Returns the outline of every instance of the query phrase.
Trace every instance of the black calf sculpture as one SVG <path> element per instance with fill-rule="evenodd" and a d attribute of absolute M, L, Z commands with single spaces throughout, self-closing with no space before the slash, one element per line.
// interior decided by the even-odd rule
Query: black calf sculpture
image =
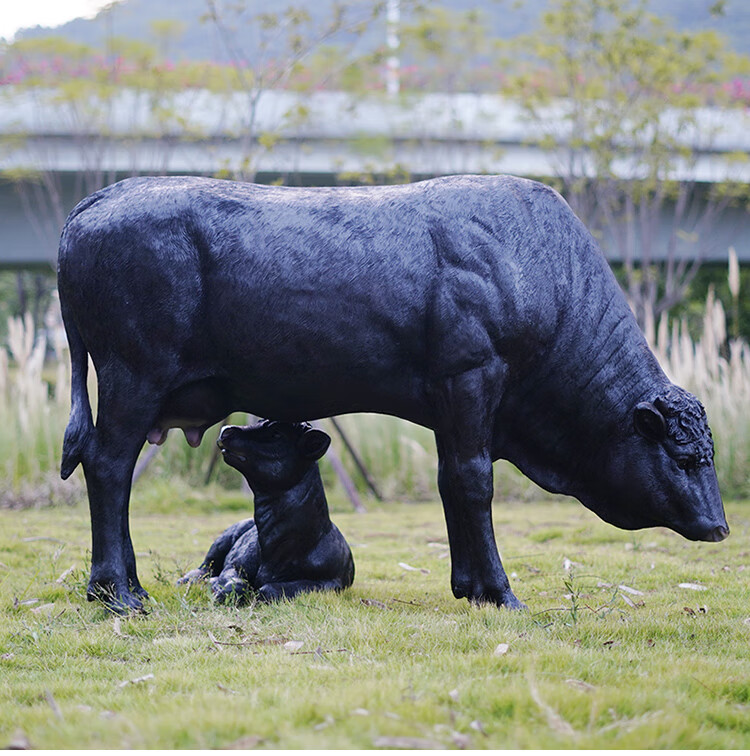
<path fill-rule="evenodd" d="M 308 425 L 267 421 L 255 426 L 227 426 L 222 429 L 218 443 L 225 461 L 245 477 L 255 496 L 255 517 L 236 523 L 228 528 L 216 539 L 199 568 L 186 574 L 179 583 L 194 582 L 209 577 L 213 593 L 220 603 L 231 597 L 241 602 L 256 592 L 260 599 L 268 601 L 292 597 L 298 593 L 323 590 L 342 590 L 353 584 L 354 563 L 347 541 L 329 518 L 328 507 L 317 463 L 329 446 L 331 440 L 327 434 Z"/>

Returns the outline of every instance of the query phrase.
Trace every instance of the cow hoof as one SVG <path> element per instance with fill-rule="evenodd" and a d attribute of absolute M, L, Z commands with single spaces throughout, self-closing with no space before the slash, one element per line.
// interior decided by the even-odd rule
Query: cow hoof
<path fill-rule="evenodd" d="M 137 597 L 142 600 L 146 601 L 150 600 L 150 596 L 148 592 L 144 588 L 138 584 L 139 585 L 131 586 L 131 592 Z"/>
<path fill-rule="evenodd" d="M 485 589 L 467 597 L 472 604 L 480 606 L 490 604 L 510 610 L 515 611 L 527 610 L 527 606 L 517 598 L 510 589 L 503 590 L 487 590 Z"/>
<path fill-rule="evenodd" d="M 501 606 L 507 609 L 515 611 L 523 611 L 528 610 L 528 606 L 516 598 L 514 594 L 510 593 L 506 595 L 503 600 Z"/>
<path fill-rule="evenodd" d="M 115 614 L 122 615 L 141 613 L 143 614 L 147 613 L 142 600 L 148 598 L 148 594 L 144 589 L 140 588 L 140 598 L 129 591 L 116 591 L 112 585 L 89 584 L 87 591 L 87 600 L 91 602 L 95 601 L 103 604 L 106 609 Z"/>

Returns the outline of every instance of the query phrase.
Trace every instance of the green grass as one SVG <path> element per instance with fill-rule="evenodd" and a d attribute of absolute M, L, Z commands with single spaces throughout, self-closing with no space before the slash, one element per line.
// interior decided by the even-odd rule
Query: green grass
<path fill-rule="evenodd" d="M 231 746 L 282 748 L 460 747 L 483 748 L 750 748 L 750 560 L 750 504 L 728 506 L 732 537 L 723 544 L 691 544 L 665 529 L 627 533 L 605 525 L 576 503 L 502 504 L 494 510 L 498 538 L 515 591 L 530 609 L 522 613 L 472 606 L 451 597 L 445 530 L 439 503 L 372 506 L 368 515 L 351 514 L 336 500 L 334 518 L 352 546 L 358 571 L 353 587 L 340 595 L 309 595 L 273 606 L 213 607 L 206 587 L 176 587 L 175 578 L 199 561 L 214 535 L 239 517 L 246 500 L 215 488 L 192 490 L 153 481 L 138 487 L 133 504 L 132 528 L 141 577 L 153 598 L 148 616 L 117 619 L 84 599 L 90 545 L 88 514 L 84 507 L 0 512 L 0 747 L 24 738 L 36 748 L 211 748 Z M 679 583 L 703 584 L 703 592 L 679 587 Z"/>

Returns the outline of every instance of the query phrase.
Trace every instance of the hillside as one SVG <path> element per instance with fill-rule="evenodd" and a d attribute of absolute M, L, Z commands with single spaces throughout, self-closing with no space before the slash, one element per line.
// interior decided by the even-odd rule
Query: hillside
<path fill-rule="evenodd" d="M 18 39 L 54 34 L 96 47 L 103 47 L 107 37 L 112 35 L 155 42 L 152 26 L 154 21 L 170 19 L 180 22 L 183 31 L 178 39 L 172 41 L 166 52 L 173 60 L 226 60 L 216 28 L 200 19 L 206 12 L 206 0 L 123 0 L 110 10 L 90 20 L 78 19 L 53 29 L 38 27 L 19 31 Z M 659 15 L 671 18 L 677 28 L 695 30 L 713 28 L 725 35 L 737 52 L 750 54 L 750 2 L 744 0 L 651 0 L 651 9 Z M 488 27 L 494 36 L 504 38 L 531 31 L 549 0 L 432 0 L 431 5 L 438 5 L 458 11 L 478 9 L 485 15 Z M 303 8 L 315 18 L 325 19 L 333 4 L 333 0 L 289 0 L 275 9 L 290 5 Z M 385 21 L 381 18 L 374 24 L 362 42 L 370 48 L 381 44 L 385 37 Z M 247 0 L 251 13 L 268 12 L 268 0 Z M 249 34 L 243 41 L 246 50 L 252 49 L 252 38 Z M 352 0 L 367 8 L 373 4 L 370 0 Z M 720 15 L 711 15 L 711 7 L 723 9 Z"/>

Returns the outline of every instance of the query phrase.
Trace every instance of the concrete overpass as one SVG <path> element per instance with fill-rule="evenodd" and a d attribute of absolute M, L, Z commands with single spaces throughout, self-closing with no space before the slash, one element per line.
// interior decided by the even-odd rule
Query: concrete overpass
<path fill-rule="evenodd" d="M 132 174 L 214 174 L 240 166 L 244 156 L 252 153 L 251 167 L 260 182 L 282 177 L 287 183 L 332 184 L 341 176 L 402 169 L 416 177 L 460 173 L 508 173 L 531 177 L 560 175 L 559 157 L 538 144 L 544 135 L 525 120 L 518 103 L 498 96 L 463 94 L 426 94 L 393 100 L 375 96 L 357 98 L 344 93 L 320 92 L 304 95 L 283 91 L 266 91 L 254 106 L 244 94 L 220 95 L 194 89 L 168 97 L 168 111 L 153 109 L 148 92 L 124 90 L 103 106 L 92 103 L 74 108 L 56 98 L 54 92 L 0 93 L 0 171 L 16 175 L 32 170 L 44 174 L 49 186 L 19 193 L 11 181 L 0 182 L 0 265 L 45 264 L 55 260 L 57 235 L 63 218 L 76 201 L 93 189 Z M 750 122 L 744 112 L 705 108 L 697 113 L 698 128 L 678 134 L 681 141 L 699 150 L 696 163 L 676 165 L 674 178 L 692 178 L 706 185 L 731 178 L 750 183 L 750 161 L 736 161 L 737 153 L 750 153 Z M 745 259 L 750 260 L 750 232 L 746 226 L 744 209 L 733 209 L 718 231 Z M 556 139 L 565 140 L 564 102 L 550 105 L 549 121 L 561 123 Z M 632 176 L 635 169 L 628 156 L 628 146 L 623 144 L 623 157 L 616 167 L 620 176 Z M 717 256 L 725 260 L 726 244 L 717 243 Z M 253 124 L 253 139 L 248 138 L 250 120 Z M 666 124 L 677 116 L 665 114 Z"/>

